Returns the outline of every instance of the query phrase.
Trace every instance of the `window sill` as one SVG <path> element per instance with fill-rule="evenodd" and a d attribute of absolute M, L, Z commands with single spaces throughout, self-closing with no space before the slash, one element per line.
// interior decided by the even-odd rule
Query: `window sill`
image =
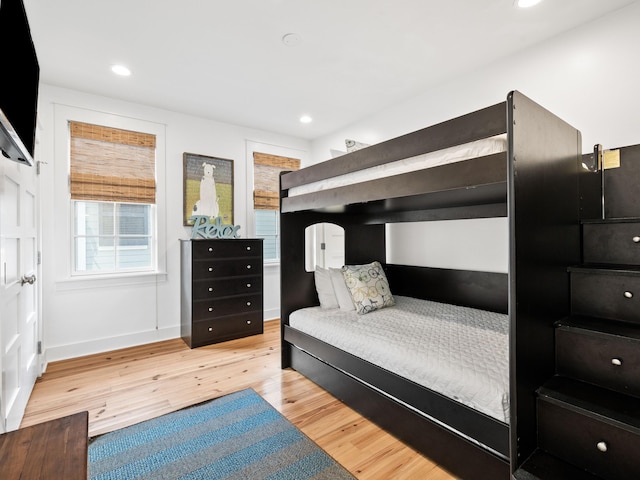
<path fill-rule="evenodd" d="M 97 288 L 130 286 L 141 285 L 152 285 L 161 282 L 167 281 L 167 272 L 141 272 L 122 274 L 98 275 L 77 276 L 56 280 L 56 291 L 72 291 L 76 290 Z"/>
<path fill-rule="evenodd" d="M 264 268 L 273 268 L 280 267 L 280 260 L 264 260 L 263 263 Z"/>

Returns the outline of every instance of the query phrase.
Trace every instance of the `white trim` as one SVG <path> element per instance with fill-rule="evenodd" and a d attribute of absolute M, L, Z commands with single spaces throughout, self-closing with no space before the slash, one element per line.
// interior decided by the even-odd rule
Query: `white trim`
<path fill-rule="evenodd" d="M 172 339 L 180 338 L 180 326 L 168 327 L 130 334 L 77 343 L 51 347 L 46 348 L 46 363 L 51 362 L 111 351 L 119 349 L 142 345 Z"/>
<path fill-rule="evenodd" d="M 269 321 L 278 320 L 280 317 L 280 308 L 276 309 L 265 310 L 263 314 L 263 319 L 265 322 Z"/>
<path fill-rule="evenodd" d="M 103 275 L 86 276 L 75 276 L 64 279 L 57 280 L 55 284 L 56 290 L 61 292 L 104 287 L 120 287 L 155 284 L 167 281 L 167 272 L 137 272 L 135 273 L 123 273 Z"/>
<path fill-rule="evenodd" d="M 72 278 L 73 241 L 71 215 L 71 205 L 68 185 L 69 181 L 69 136 L 68 121 L 75 121 L 152 134 L 156 136 L 156 177 L 155 232 L 156 270 L 147 274 L 142 272 L 124 275 L 129 278 L 142 277 L 149 275 L 162 275 L 166 270 L 166 245 L 167 241 L 166 208 L 166 125 L 160 123 L 62 104 L 54 103 L 53 107 L 54 113 L 54 206 L 56 230 L 54 241 L 56 245 L 66 245 L 68 248 L 60 248 L 56 257 L 56 285 L 72 281 L 86 281 L 86 286 L 76 288 L 91 288 L 108 285 L 107 278 L 120 280 L 124 277 L 120 273 L 105 275 L 99 281 L 94 277 L 85 276 Z"/>

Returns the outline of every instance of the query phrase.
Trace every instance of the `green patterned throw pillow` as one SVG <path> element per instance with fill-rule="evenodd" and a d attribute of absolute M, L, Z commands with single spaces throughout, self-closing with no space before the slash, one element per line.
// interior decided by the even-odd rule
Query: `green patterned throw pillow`
<path fill-rule="evenodd" d="M 394 305 L 395 301 L 390 291 L 389 284 L 381 264 L 377 261 L 363 265 L 346 265 L 342 267 L 342 273 L 356 308 L 356 312 L 361 315 L 386 307 Z"/>

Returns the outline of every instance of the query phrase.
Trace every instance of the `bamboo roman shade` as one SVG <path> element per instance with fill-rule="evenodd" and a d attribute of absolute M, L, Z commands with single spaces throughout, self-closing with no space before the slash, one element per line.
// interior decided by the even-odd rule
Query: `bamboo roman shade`
<path fill-rule="evenodd" d="M 151 204 L 155 203 L 156 184 L 155 179 L 155 155 L 156 139 L 154 135 L 77 122 L 70 122 L 70 186 L 72 199 L 129 203 L 140 203 Z"/>
<path fill-rule="evenodd" d="M 290 171 L 299 170 L 300 166 L 300 160 L 298 159 L 255 152 L 253 153 L 254 163 L 254 208 L 265 210 L 279 210 L 279 176 L 281 171 Z"/>

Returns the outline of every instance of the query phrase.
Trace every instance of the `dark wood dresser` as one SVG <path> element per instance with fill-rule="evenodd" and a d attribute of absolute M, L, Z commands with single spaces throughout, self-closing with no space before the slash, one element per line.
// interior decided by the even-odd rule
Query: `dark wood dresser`
<path fill-rule="evenodd" d="M 190 348 L 197 347 L 262 333 L 263 327 L 263 239 L 202 239 L 202 240 L 181 240 L 181 336 Z"/>

